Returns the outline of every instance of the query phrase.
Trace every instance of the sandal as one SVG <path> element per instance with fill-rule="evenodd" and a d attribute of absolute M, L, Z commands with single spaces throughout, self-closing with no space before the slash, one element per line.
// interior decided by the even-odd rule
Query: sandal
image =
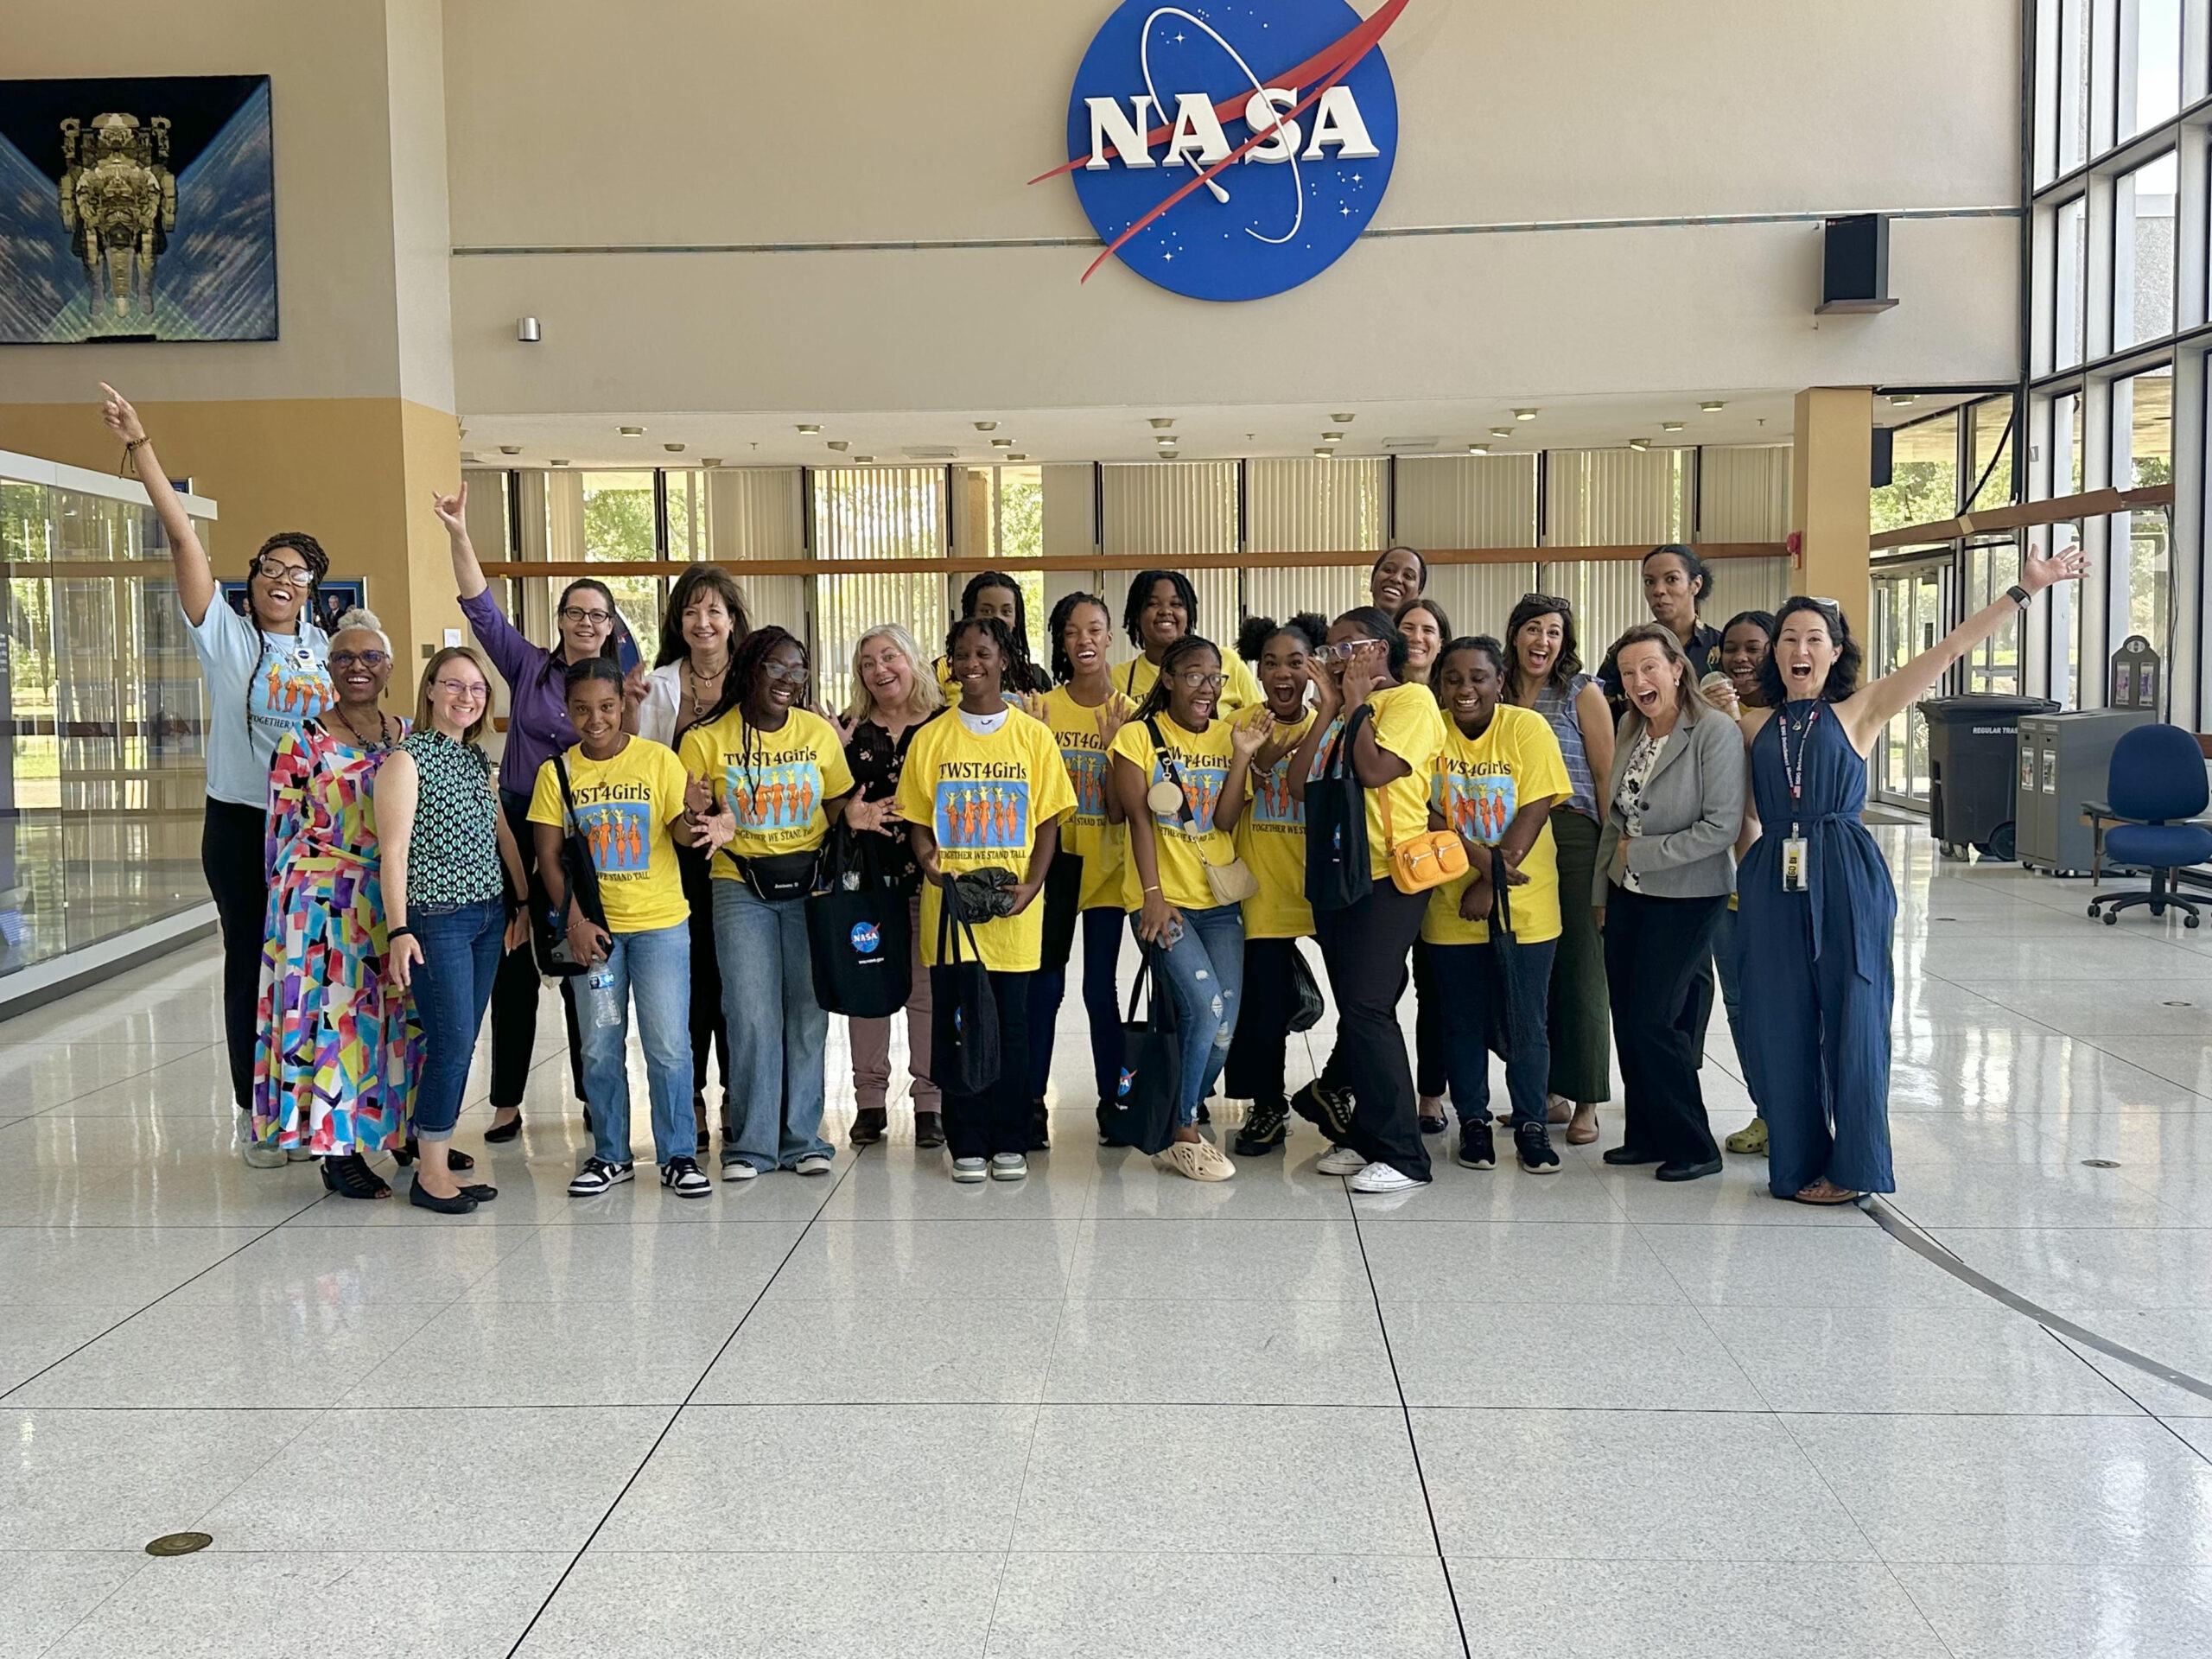
<path fill-rule="evenodd" d="M 1723 1144 L 1729 1153 L 1750 1155 L 1766 1156 L 1769 1147 L 1768 1127 L 1764 1118 L 1755 1118 L 1750 1124 L 1726 1137 Z"/>
<path fill-rule="evenodd" d="M 1855 1202 L 1862 1194 L 1836 1185 L 1823 1176 L 1799 1189 L 1793 1196 L 1795 1201 L 1808 1205 L 1832 1206 Z"/>
<path fill-rule="evenodd" d="M 320 1160 L 322 1182 L 327 1190 L 350 1199 L 376 1200 L 391 1198 L 392 1190 L 369 1167 L 364 1156 L 358 1153 L 341 1156 L 325 1156 Z"/>
<path fill-rule="evenodd" d="M 1229 1179 L 1235 1173 L 1234 1164 L 1216 1147 L 1205 1141 L 1173 1141 L 1154 1156 L 1157 1165 L 1197 1182 L 1217 1182 Z"/>
<path fill-rule="evenodd" d="M 1601 1131 L 1595 1106 L 1585 1107 L 1577 1105 L 1571 1114 L 1569 1122 L 1561 1137 L 1567 1144 L 1577 1146 L 1592 1144 L 1600 1138 Z"/>

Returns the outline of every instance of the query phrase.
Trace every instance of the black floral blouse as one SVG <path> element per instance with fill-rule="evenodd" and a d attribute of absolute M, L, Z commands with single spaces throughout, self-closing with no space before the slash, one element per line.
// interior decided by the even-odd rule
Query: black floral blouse
<path fill-rule="evenodd" d="M 896 795 L 906 754 L 915 735 L 928 721 L 908 727 L 896 741 L 885 727 L 872 719 L 859 722 L 846 746 L 846 758 L 858 798 L 873 803 Z M 918 884 L 920 870 L 912 855 L 905 825 L 892 826 L 897 833 L 887 836 L 861 832 L 856 839 L 882 875 L 905 891 L 912 892 Z"/>

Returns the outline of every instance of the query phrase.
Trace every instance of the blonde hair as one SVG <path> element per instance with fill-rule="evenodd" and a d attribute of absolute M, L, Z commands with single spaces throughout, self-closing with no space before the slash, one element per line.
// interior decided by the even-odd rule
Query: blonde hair
<path fill-rule="evenodd" d="M 1694 724 L 1703 711 L 1701 698 L 1698 696 L 1694 668 L 1674 632 L 1664 625 L 1656 622 L 1634 626 L 1618 639 L 1611 653 L 1617 667 L 1622 652 L 1632 645 L 1651 644 L 1659 647 L 1677 674 L 1677 709 L 1683 724 Z M 1644 722 L 1643 715 L 1630 699 L 1627 712 L 1639 730 Z"/>
<path fill-rule="evenodd" d="M 456 659 L 465 659 L 475 667 L 485 682 L 486 694 L 480 712 L 462 734 L 461 742 L 474 745 L 492 719 L 492 673 L 485 659 L 473 645 L 447 646 L 436 652 L 426 664 L 420 680 L 414 730 L 426 733 L 433 728 L 433 712 L 430 696 L 431 687 L 443 669 Z"/>
<path fill-rule="evenodd" d="M 855 641 L 851 658 L 853 694 L 846 717 L 857 721 L 872 715 L 875 700 L 861 677 L 861 659 L 873 642 L 887 639 L 907 663 L 914 688 L 904 713 L 915 720 L 925 717 L 945 706 L 945 700 L 935 672 L 924 658 L 918 644 L 908 630 L 893 622 L 870 627 Z"/>
<path fill-rule="evenodd" d="M 329 635 L 334 640 L 338 635 L 349 632 L 366 632 L 375 634 L 382 642 L 387 657 L 393 655 L 391 643 L 377 614 L 364 607 L 358 606 L 350 608 L 339 617 Z"/>

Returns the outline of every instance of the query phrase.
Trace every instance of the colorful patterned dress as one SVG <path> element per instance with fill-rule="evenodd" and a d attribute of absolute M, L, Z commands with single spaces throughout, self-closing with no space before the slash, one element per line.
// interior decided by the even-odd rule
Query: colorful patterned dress
<path fill-rule="evenodd" d="M 410 997 L 385 979 L 387 947 L 371 788 L 385 753 L 341 741 L 316 720 L 308 720 L 278 746 L 271 767 L 267 855 L 271 886 L 260 986 L 253 1092 L 254 1133 L 264 1144 L 334 1156 L 385 1150 L 404 1139 L 422 1065 L 423 1033 Z"/>

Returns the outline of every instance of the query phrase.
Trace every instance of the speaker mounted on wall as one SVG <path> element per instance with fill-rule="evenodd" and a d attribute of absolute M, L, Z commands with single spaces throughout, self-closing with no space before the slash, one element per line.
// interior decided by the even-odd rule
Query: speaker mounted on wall
<path fill-rule="evenodd" d="M 1890 220 L 1885 214 L 1867 213 L 1829 218 L 1823 221 L 1822 296 L 1815 313 L 1821 315 L 1878 312 L 1895 307 L 1899 302 L 1888 295 Z"/>

